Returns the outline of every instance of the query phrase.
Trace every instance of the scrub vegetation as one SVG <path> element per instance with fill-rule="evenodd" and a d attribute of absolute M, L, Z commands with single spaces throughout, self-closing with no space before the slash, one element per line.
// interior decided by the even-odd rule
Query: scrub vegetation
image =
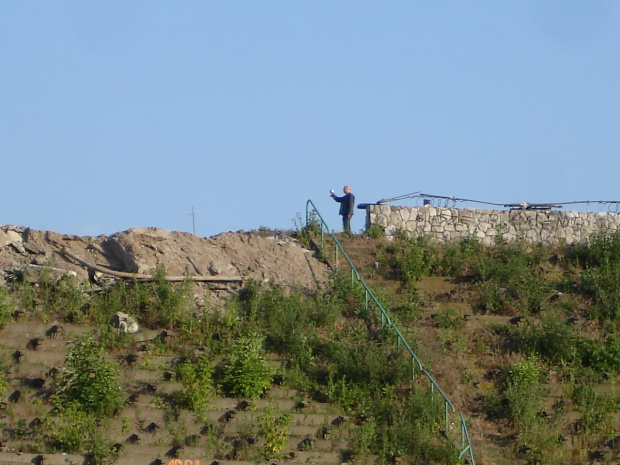
<path fill-rule="evenodd" d="M 119 376 L 124 369 L 158 370 L 177 382 L 169 392 L 154 389 L 152 404 L 164 411 L 164 425 L 175 447 L 200 445 L 215 459 L 290 460 L 287 444 L 292 426 L 291 411 L 281 411 L 273 402 L 259 412 L 235 441 L 226 441 L 222 429 L 205 418 L 217 398 L 245 399 L 250 407 L 276 387 L 293 391 L 300 403 L 331 403 L 350 427 L 334 443 L 342 461 L 459 464 L 460 438 L 444 420 L 444 402 L 415 373 L 410 354 L 382 324 L 379 312 L 368 308 L 363 289 L 352 281 L 345 263 L 326 288 L 314 294 L 251 282 L 222 304 L 195 312 L 189 283 L 166 283 L 164 268 L 156 269 L 152 283 L 118 281 L 110 287 L 93 291 L 92 286 L 67 277 L 54 282 L 44 276 L 36 286 L 25 279 L 0 290 L 0 325 L 14 322 L 19 308 L 36 321 L 89 326 L 93 331 L 79 335 L 66 335 L 69 349 L 62 368 L 37 399 L 40 404 L 57 407 L 40 414 L 41 427 L 11 428 L 7 415 L 0 421 L 13 438 L 26 434 L 25 451 L 41 453 L 64 452 L 85 454 L 92 463 L 113 463 L 124 451 L 112 438 L 110 424 L 122 418 L 123 409 L 150 388 Z M 583 463 L 596 460 L 618 461 L 620 395 L 615 388 L 620 372 L 620 234 L 600 233 L 585 244 L 568 248 L 505 242 L 499 233 L 495 246 L 485 248 L 472 237 L 446 244 L 400 236 L 390 242 L 372 237 L 343 238 L 343 244 L 405 338 L 467 420 L 478 463 Z M 175 335 L 174 345 L 158 335 L 145 344 L 133 335 L 117 333 L 109 321 L 118 310 L 134 315 L 143 330 Z M 199 438 L 185 435 L 179 419 L 188 413 L 205 425 Z M 300 443 L 298 450 L 307 450 L 341 424 L 330 424 Z M 7 374 L 0 382 L 3 397 L 10 392 Z M 309 241 L 316 232 L 303 231 L 303 239 Z"/>

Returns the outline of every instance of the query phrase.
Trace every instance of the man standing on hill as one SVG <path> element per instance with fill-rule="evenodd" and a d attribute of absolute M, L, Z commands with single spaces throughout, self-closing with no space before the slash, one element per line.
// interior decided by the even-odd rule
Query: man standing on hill
<path fill-rule="evenodd" d="M 335 201 L 340 203 L 339 213 L 342 217 L 343 221 L 343 230 L 345 234 L 351 234 L 350 223 L 352 215 L 353 216 L 355 205 L 355 196 L 351 192 L 351 187 L 347 185 L 342 189 L 345 195 L 340 197 L 336 196 L 333 189 L 330 190 L 330 195 Z"/>

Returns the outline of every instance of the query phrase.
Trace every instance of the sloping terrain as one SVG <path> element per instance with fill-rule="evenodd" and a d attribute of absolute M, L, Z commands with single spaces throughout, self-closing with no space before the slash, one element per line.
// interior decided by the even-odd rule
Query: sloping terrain
<path fill-rule="evenodd" d="M 196 362 L 210 349 L 215 368 L 224 354 L 215 350 L 238 332 L 240 314 L 249 312 L 259 325 L 275 324 L 262 319 L 273 311 L 285 344 L 306 343 L 307 335 L 290 325 L 303 317 L 302 307 L 279 308 L 278 294 L 266 295 L 266 300 L 246 301 L 247 308 L 227 307 L 226 299 L 244 289 L 247 300 L 256 295 L 255 282 L 275 285 L 285 292 L 299 290 L 311 294 L 330 286 L 328 267 L 290 236 L 264 231 L 257 233 L 229 233 L 207 239 L 149 228 L 131 230 L 108 237 L 77 237 L 3 226 L 0 236 L 0 262 L 6 285 L 15 287 L 19 299 L 12 299 L 0 337 L 0 356 L 8 382 L 2 402 L 0 463 L 99 463 L 91 456 L 62 453 L 65 444 L 54 446 L 60 428 L 66 442 L 68 433 L 54 410 L 52 394 L 58 390 L 56 372 L 62 372 L 71 341 L 97 327 L 106 341 L 109 360 L 118 367 L 127 405 L 95 427 L 84 424 L 96 446 L 103 446 L 102 434 L 119 450 L 110 461 L 124 465 L 190 462 L 232 464 L 272 462 L 264 454 L 271 437 L 278 445 L 278 460 L 293 463 L 373 462 L 377 457 L 371 454 L 353 456 L 353 450 L 371 450 L 366 413 L 351 420 L 347 415 L 357 401 L 345 398 L 346 390 L 335 394 L 350 404 L 346 410 L 328 401 L 326 391 L 298 391 L 275 377 L 261 397 L 251 400 L 242 396 L 212 397 L 201 414 L 170 408 L 189 387 L 178 378 L 185 360 Z M 384 240 L 356 236 L 339 238 L 364 279 L 408 337 L 422 362 L 467 421 L 477 464 L 619 463 L 620 404 L 616 333 L 612 314 L 602 319 L 601 312 L 614 308 L 579 289 L 584 286 L 579 262 L 568 261 L 558 250 L 531 251 L 508 247 L 495 253 L 516 268 L 499 270 L 503 281 L 494 281 L 488 268 L 487 277 L 474 279 L 472 270 L 421 275 L 408 280 L 394 262 L 401 251 Z M 316 364 L 329 346 L 326 336 L 367 333 L 368 345 L 398 360 L 399 353 L 390 349 L 372 317 L 359 324 L 347 320 L 363 315 L 353 298 L 341 317 L 318 329 L 322 341 L 308 352 Z M 110 287 L 116 278 L 105 270 L 147 276 L 164 270 L 166 275 L 223 279 L 191 283 L 192 302 L 187 303 L 190 319 L 170 313 L 180 294 L 160 280 L 141 291 L 130 279 L 126 288 Z M 119 299 L 138 304 L 145 323 L 134 336 L 120 337 L 109 330 L 109 309 L 118 307 Z M 75 296 L 62 285 L 65 274 L 86 282 Z M 269 354 L 269 363 L 288 376 L 300 375 L 280 369 L 288 362 L 276 351 Z M 417 244 L 410 259 L 422 268 L 434 258 L 422 258 L 425 244 Z M 200 326 L 212 333 L 208 339 L 195 339 Z M 337 265 L 348 274 L 346 262 L 340 257 Z M 166 302 L 148 299 L 147 290 Z M 486 252 L 476 249 L 469 260 Z M 388 460 L 402 460 L 397 452 Z"/>
<path fill-rule="evenodd" d="M 618 383 L 620 379 L 616 358 L 617 323 L 600 317 L 605 310 L 612 312 L 616 301 L 600 290 L 609 284 L 612 293 L 620 284 L 616 279 L 598 282 L 596 289 L 604 298 L 591 297 L 583 291 L 583 271 L 579 271 L 579 261 L 569 262 L 559 250 L 507 248 L 508 252 L 525 259 L 520 268 L 509 261 L 502 263 L 506 287 L 497 286 L 494 281 L 472 281 L 468 272 L 451 276 L 420 277 L 414 286 L 401 276 L 395 279 L 389 243 L 354 237 L 340 240 L 370 288 L 375 290 L 393 315 L 400 318 L 404 327 L 413 328 L 417 355 L 432 372 L 453 403 L 466 415 L 476 454 L 476 462 L 496 464 L 587 463 L 619 463 L 620 416 Z M 592 248 L 602 256 L 610 252 L 615 257 L 615 237 L 602 240 L 605 249 L 600 253 L 594 240 Z M 599 273 L 594 266 L 584 273 L 590 279 Z"/>

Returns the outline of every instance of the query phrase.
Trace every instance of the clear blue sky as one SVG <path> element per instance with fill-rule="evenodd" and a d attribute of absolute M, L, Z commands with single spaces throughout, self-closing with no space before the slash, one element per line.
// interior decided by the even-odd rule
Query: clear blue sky
<path fill-rule="evenodd" d="M 3 176 L 0 223 L 85 235 L 109 234 L 140 225 L 192 232 L 191 207 L 195 209 L 196 233 L 208 237 L 228 230 L 296 227 L 292 219 L 305 212 L 305 200 L 312 198 L 332 228 L 339 229 L 338 205 L 328 197 L 328 189 L 350 184 L 358 202 L 371 202 L 416 191 L 495 202 L 556 202 L 578 200 L 620 200 L 620 2 L 574 0 L 540 1 L 181 1 L 4 1 L 0 2 L 0 150 Z M 354 231 L 364 228 L 362 210 L 353 219 Z"/>

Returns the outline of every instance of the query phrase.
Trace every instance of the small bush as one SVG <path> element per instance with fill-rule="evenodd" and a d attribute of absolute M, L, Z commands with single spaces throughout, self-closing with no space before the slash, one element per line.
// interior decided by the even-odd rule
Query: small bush
<path fill-rule="evenodd" d="M 385 233 L 385 228 L 383 227 L 379 224 L 375 222 L 368 228 L 366 230 L 364 234 L 367 237 L 374 239 L 378 239 L 384 237 Z"/>
<path fill-rule="evenodd" d="M 264 337 L 255 333 L 241 338 L 237 340 L 233 343 L 228 357 L 224 365 L 222 384 L 225 390 L 231 395 L 237 397 L 252 398 L 258 398 L 271 383 L 274 370 L 269 364 L 262 353 Z"/>
<path fill-rule="evenodd" d="M 65 364 L 53 398 L 54 404 L 61 409 L 69 409 L 99 416 L 107 416 L 117 413 L 123 405 L 123 391 L 117 378 L 119 370 L 117 366 L 107 361 L 105 352 L 97 345 L 92 334 L 86 334 L 71 341 Z"/>
<path fill-rule="evenodd" d="M 379 259 L 388 265 L 395 277 L 407 285 L 412 286 L 424 276 L 429 276 L 436 268 L 439 260 L 438 255 L 438 249 L 428 238 L 421 236 L 422 237 L 412 238 L 403 234 L 398 234 L 391 245 L 385 247 L 383 255 Z"/>
<path fill-rule="evenodd" d="M 441 275 L 446 276 L 467 276 L 472 274 L 476 263 L 483 251 L 483 246 L 475 236 L 469 235 L 455 241 L 444 244 L 440 252 L 440 257 L 438 267 Z"/>
<path fill-rule="evenodd" d="M 259 422 L 261 426 L 260 433 L 265 441 L 262 459 L 270 459 L 279 458 L 281 453 L 285 447 L 289 436 L 289 429 L 291 422 L 291 417 L 289 412 L 281 413 L 278 409 L 275 404 L 271 403 L 262 413 L 259 418 Z"/>
<path fill-rule="evenodd" d="M 120 453 L 110 440 L 106 439 L 103 432 L 103 428 L 99 426 L 95 418 L 81 410 L 76 410 L 71 407 L 62 411 L 59 416 L 51 420 L 51 439 L 54 449 L 66 453 L 81 453 L 88 456 L 88 463 L 94 465 L 112 464 L 117 458 Z"/>
<path fill-rule="evenodd" d="M 208 406 L 209 401 L 214 397 L 214 392 L 211 379 L 212 371 L 211 362 L 206 355 L 203 355 L 192 361 L 186 361 L 180 364 L 177 369 L 177 375 L 184 387 L 183 391 L 177 392 L 175 396 L 178 403 L 181 407 L 197 413 L 204 411 Z"/>
<path fill-rule="evenodd" d="M 529 354 L 536 354 L 550 362 L 558 364 L 569 364 L 573 363 L 578 359 L 579 353 L 579 340 L 569 325 L 558 315 L 551 313 L 543 314 L 539 324 L 529 324 L 517 329 L 513 335 L 514 344 L 518 347 L 521 352 Z"/>
<path fill-rule="evenodd" d="M 11 307 L 9 299 L 9 293 L 6 287 L 0 286 L 0 329 L 3 328 L 7 320 L 10 316 Z"/>

